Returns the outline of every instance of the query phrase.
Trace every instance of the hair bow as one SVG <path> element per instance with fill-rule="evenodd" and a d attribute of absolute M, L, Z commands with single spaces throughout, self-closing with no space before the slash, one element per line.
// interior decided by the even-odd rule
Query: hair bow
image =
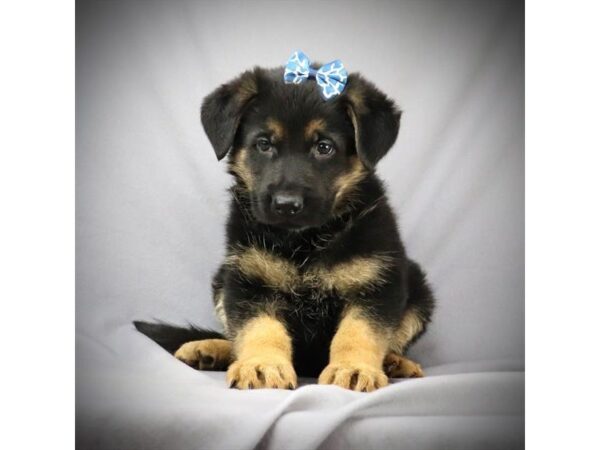
<path fill-rule="evenodd" d="M 287 84 L 300 84 L 310 78 L 314 78 L 321 89 L 321 93 L 326 101 L 342 93 L 347 83 L 348 74 L 343 64 L 340 60 L 336 60 L 323 65 L 319 70 L 310 67 L 310 59 L 301 51 L 295 51 L 290 57 L 285 67 L 284 76 L 284 82 Z"/>

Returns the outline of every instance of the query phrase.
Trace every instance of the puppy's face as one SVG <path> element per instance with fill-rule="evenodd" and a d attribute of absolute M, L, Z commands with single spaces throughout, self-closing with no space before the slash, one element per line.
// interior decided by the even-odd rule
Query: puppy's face
<path fill-rule="evenodd" d="M 203 124 L 219 158 L 229 153 L 229 169 L 249 196 L 253 217 L 259 222 L 283 228 L 299 230 L 323 225 L 351 205 L 353 195 L 360 183 L 393 143 L 398 131 L 400 114 L 391 101 L 369 83 L 359 78 L 350 79 L 344 94 L 330 101 L 321 99 L 316 83 L 310 80 L 300 85 L 287 85 L 283 83 L 282 71 L 278 69 L 268 71 L 256 69 L 221 87 L 205 100 L 202 110 Z"/>
<path fill-rule="evenodd" d="M 343 189 L 348 190 L 349 176 L 357 184 L 368 172 L 355 154 L 354 131 L 349 117 L 339 104 L 328 104 L 306 89 L 299 98 L 290 99 L 297 91 L 290 89 L 278 89 L 257 97 L 245 114 L 239 129 L 231 159 L 231 170 L 241 178 L 250 194 L 253 215 L 260 222 L 290 229 L 300 229 L 319 226 L 329 221 L 339 207 Z"/>

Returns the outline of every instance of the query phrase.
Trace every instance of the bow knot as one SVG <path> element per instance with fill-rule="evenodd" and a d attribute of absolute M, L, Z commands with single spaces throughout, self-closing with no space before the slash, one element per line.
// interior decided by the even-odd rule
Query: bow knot
<path fill-rule="evenodd" d="M 336 60 L 323 65 L 320 69 L 315 69 L 311 67 L 309 58 L 301 51 L 295 51 L 290 57 L 285 67 L 284 76 L 284 82 L 287 84 L 299 84 L 304 82 L 310 78 L 314 78 L 321 89 L 321 93 L 326 101 L 342 93 L 347 83 L 348 74 L 343 64 L 340 60 Z"/>

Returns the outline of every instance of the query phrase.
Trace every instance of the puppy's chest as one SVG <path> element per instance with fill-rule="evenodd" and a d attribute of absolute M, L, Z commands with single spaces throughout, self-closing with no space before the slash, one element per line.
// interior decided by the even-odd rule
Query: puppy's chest
<path fill-rule="evenodd" d="M 347 303 L 345 299 L 335 295 L 328 295 L 318 292 L 315 296 L 303 295 L 287 296 L 280 301 L 278 309 L 284 318 L 294 342 L 295 346 L 330 340 L 341 317 L 344 309 Z"/>
<path fill-rule="evenodd" d="M 250 282 L 272 291 L 274 295 L 280 295 L 302 303 L 317 304 L 334 299 L 350 299 L 385 282 L 389 274 L 392 262 L 389 258 L 377 254 L 349 256 L 338 258 L 324 255 L 314 254 L 303 258 L 303 255 L 285 255 L 256 246 L 247 246 L 236 249 L 227 256 L 227 264 Z"/>

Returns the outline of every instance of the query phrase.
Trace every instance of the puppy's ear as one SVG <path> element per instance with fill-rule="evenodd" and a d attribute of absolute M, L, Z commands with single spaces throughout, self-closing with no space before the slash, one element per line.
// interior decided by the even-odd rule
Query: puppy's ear
<path fill-rule="evenodd" d="M 219 87 L 204 99 L 201 109 L 201 120 L 205 131 L 213 147 L 219 161 L 231 150 L 242 115 L 249 102 L 258 94 L 257 70 L 245 72 L 235 79 Z"/>
<path fill-rule="evenodd" d="M 367 168 L 373 169 L 379 160 L 387 153 L 394 143 L 398 134 L 400 123 L 401 112 L 391 100 L 371 83 L 357 74 L 349 75 L 345 95 L 347 102 L 347 110 L 354 127 L 356 151 L 360 159 Z"/>

